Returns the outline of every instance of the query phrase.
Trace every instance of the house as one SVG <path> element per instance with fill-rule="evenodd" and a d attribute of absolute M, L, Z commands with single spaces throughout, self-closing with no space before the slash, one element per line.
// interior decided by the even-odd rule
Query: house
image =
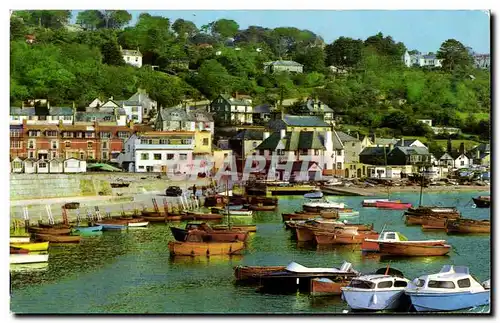
<path fill-rule="evenodd" d="M 273 131 L 277 131 L 284 130 L 288 132 L 291 131 L 319 131 L 323 132 L 331 129 L 332 125 L 326 122 L 320 118 L 316 116 L 302 116 L 290 115 L 286 114 L 288 115 L 283 115 L 282 119 L 270 121 L 267 127 Z"/>
<path fill-rule="evenodd" d="M 487 144 L 483 143 L 473 148 L 468 152 L 469 162 L 470 164 L 475 165 L 489 166 L 490 164 L 490 144 Z"/>
<path fill-rule="evenodd" d="M 127 125 L 127 115 L 125 111 L 121 106 L 121 105 L 114 101 L 113 98 L 111 98 L 103 104 L 99 106 L 95 107 L 86 107 L 84 111 L 79 111 L 75 113 L 75 124 L 91 124 L 96 122 L 109 124 L 110 125 L 114 125 L 123 126 Z"/>
<path fill-rule="evenodd" d="M 315 99 L 310 99 L 310 98 L 303 102 L 295 103 L 294 114 L 298 115 L 313 116 L 318 116 L 324 121 L 333 125 L 335 125 L 335 123 L 333 111 L 330 107 L 319 100 Z"/>
<path fill-rule="evenodd" d="M 418 147 L 427 148 L 424 144 L 417 139 L 409 139 L 401 138 L 396 142 L 394 146 L 409 147 Z"/>
<path fill-rule="evenodd" d="M 138 48 L 135 50 L 123 49 L 120 45 L 120 49 L 122 54 L 123 59 L 125 63 L 139 68 L 142 67 L 142 55 Z"/>
<path fill-rule="evenodd" d="M 426 147 L 414 146 L 395 146 L 387 155 L 387 165 L 411 165 L 426 164 L 430 164 L 431 160 L 430 161 L 431 155 Z"/>
<path fill-rule="evenodd" d="M 219 125 L 253 125 L 253 110 L 252 101 L 248 99 L 237 99 L 225 94 L 221 94 L 211 102 L 209 110 L 212 114 L 216 123 Z"/>
<path fill-rule="evenodd" d="M 269 136 L 269 132 L 265 133 L 265 131 L 244 129 L 237 133 L 236 135 L 229 139 L 229 146 L 232 150 L 237 155 L 241 158 L 242 155 L 246 157 L 256 153 L 255 149 L 260 145 L 266 136 Z M 241 146 L 243 141 L 243 147 Z"/>
<path fill-rule="evenodd" d="M 286 131 L 286 129 L 282 129 L 271 134 L 263 140 L 261 144 L 255 148 L 259 153 L 259 155 L 263 156 L 268 160 L 272 159 L 272 155 L 277 155 L 279 163 L 291 160 L 301 160 L 301 156 L 309 156 L 311 160 L 317 162 L 324 171 L 329 174 L 343 176 L 344 156 L 344 149 L 343 145 L 335 131 L 331 129 L 322 132 L 316 131 Z"/>
<path fill-rule="evenodd" d="M 490 58 L 490 54 L 474 54 L 473 56 L 474 60 L 474 64 L 476 68 L 483 69 L 488 69 L 491 67 Z"/>
<path fill-rule="evenodd" d="M 25 138 L 24 137 L 24 129 L 23 125 L 10 125 L 10 156 L 25 156 L 26 154 L 26 145 L 24 142 Z"/>
<path fill-rule="evenodd" d="M 271 104 L 265 103 L 267 104 L 262 104 L 254 107 L 253 110 L 252 115 L 253 113 L 252 121 L 253 119 L 253 124 L 258 125 L 263 125 L 268 123 L 272 118 L 272 113 L 273 113 L 275 109 Z"/>
<path fill-rule="evenodd" d="M 160 110 L 155 121 L 155 129 L 159 131 L 210 131 L 213 135 L 215 126 L 214 123 L 214 119 L 211 114 L 202 109 L 194 109 L 173 107 L 175 108 L 164 108 Z"/>
<path fill-rule="evenodd" d="M 24 160 L 19 157 L 15 157 L 15 158 L 11 160 L 11 172 L 14 173 L 23 173 L 23 165 L 24 165 L 23 161 Z"/>
<path fill-rule="evenodd" d="M 119 164 L 125 169 L 131 172 L 142 172 L 181 173 L 188 172 L 192 166 L 193 160 L 193 154 L 196 140 L 194 131 L 153 131 L 155 132 L 136 133 L 126 140 L 124 145 L 125 150 L 119 157 Z M 206 143 L 211 147 L 211 142 Z"/>
<path fill-rule="evenodd" d="M 403 166 L 367 166 L 368 172 L 368 177 L 373 178 L 398 179 L 405 178 L 409 174 L 413 173 L 412 165 L 407 165 Z"/>
<path fill-rule="evenodd" d="M 77 159 L 78 158 L 67 158 L 69 159 L 65 159 L 63 165 L 64 163 L 63 169 L 64 173 L 85 173 L 87 168 L 86 165 L 86 161 Z"/>
<path fill-rule="evenodd" d="M 436 163 L 435 162 L 436 166 L 449 167 L 454 167 L 454 159 L 450 154 L 446 152 L 439 156 L 438 157 Z"/>
<path fill-rule="evenodd" d="M 438 59 L 435 54 L 421 54 L 423 53 L 409 54 L 407 50 L 402 58 L 402 60 L 405 66 L 410 67 L 418 66 L 419 67 L 441 67 L 442 65 L 442 59 Z"/>
<path fill-rule="evenodd" d="M 35 162 L 36 172 L 37 173 L 49 173 L 49 164 L 48 160 L 44 159 L 41 159 Z"/>
<path fill-rule="evenodd" d="M 370 142 L 372 147 L 390 147 L 392 150 L 392 146 L 393 148 L 399 140 L 400 139 L 391 138 L 393 139 L 385 138 L 377 138 L 375 137 L 374 139 L 369 141 Z"/>
<path fill-rule="evenodd" d="M 137 118 L 141 120 L 136 122 L 141 124 L 145 120 L 149 120 L 151 115 L 155 115 L 158 110 L 158 106 L 157 101 L 151 99 L 147 93 L 145 89 L 138 89 L 137 92 L 125 101 L 123 103 L 123 108 L 125 109 L 127 116 L 130 116 L 129 120 L 134 120 L 135 111 L 134 107 L 138 108 L 137 109 Z M 142 113 L 142 116 L 139 114 Z"/>
<path fill-rule="evenodd" d="M 213 166 L 213 172 L 215 173 L 224 165 L 224 161 L 229 158 L 233 158 L 232 157 L 233 150 L 229 149 L 222 149 L 214 145 L 212 147 L 213 158 L 212 156 Z"/>
<path fill-rule="evenodd" d="M 457 152 L 452 152 L 451 155 L 453 157 L 454 161 L 454 168 L 459 169 L 463 168 L 467 168 L 470 166 L 469 159 L 465 153 Z"/>
<path fill-rule="evenodd" d="M 350 136 L 350 135 L 340 131 L 337 131 L 337 134 L 342 143 L 344 147 L 345 155 L 345 164 L 359 163 L 359 155 L 362 150 L 362 145 L 361 141 L 357 138 Z"/>
<path fill-rule="evenodd" d="M 432 127 L 432 119 L 418 119 L 417 122 L 420 122 L 426 124 L 430 127 Z"/>
<path fill-rule="evenodd" d="M 372 166 L 371 165 L 360 163 L 347 163 L 347 161 L 344 165 L 345 169 L 345 177 L 348 178 L 360 178 L 367 177 L 368 171 L 368 167 Z"/>
<path fill-rule="evenodd" d="M 321 179 L 322 173 L 323 175 L 323 170 L 319 163 L 315 161 L 311 161 L 307 162 L 305 173 L 307 174 L 302 174 L 302 170 L 304 166 L 304 161 L 298 160 L 300 161 L 294 161 L 290 169 L 288 178 L 293 180 L 297 182 L 304 181 L 313 181 Z M 270 170 L 275 174 L 275 179 L 280 181 L 287 180 L 286 175 L 289 170 L 285 167 L 276 167 Z M 271 167 L 273 166 L 269 163 Z"/>
<path fill-rule="evenodd" d="M 434 127 L 431 127 L 435 135 L 444 133 L 451 134 L 457 134 L 461 132 L 461 129 L 459 128 L 451 127 L 433 126 Z"/>
<path fill-rule="evenodd" d="M 45 105 L 14 107 L 10 107 L 10 125 L 20 125 L 24 122 L 29 125 L 36 124 L 50 124 L 57 125 L 61 123 L 64 124 L 72 124 L 74 120 L 75 107 L 51 107 L 48 101 Z"/>
<path fill-rule="evenodd" d="M 24 173 L 35 173 L 36 171 L 36 159 L 32 158 L 26 158 L 28 159 L 24 159 L 23 164 L 24 162 Z"/>
<path fill-rule="evenodd" d="M 277 61 L 272 61 L 263 63 L 264 67 L 264 72 L 272 74 L 273 73 L 285 72 L 296 73 L 303 73 L 303 65 L 294 61 L 284 60 L 279 60 Z"/>
<path fill-rule="evenodd" d="M 60 158 L 55 158 L 48 161 L 49 165 L 49 173 L 63 173 L 64 171 L 64 160 Z"/>
<path fill-rule="evenodd" d="M 359 161 L 364 164 L 373 165 L 386 165 L 387 155 L 388 154 L 390 150 L 386 147 L 365 147 L 359 154 Z"/>
<path fill-rule="evenodd" d="M 348 70 L 346 68 L 338 67 L 331 65 L 332 66 L 328 66 L 328 68 L 332 73 L 339 74 L 347 74 L 348 72 Z"/>

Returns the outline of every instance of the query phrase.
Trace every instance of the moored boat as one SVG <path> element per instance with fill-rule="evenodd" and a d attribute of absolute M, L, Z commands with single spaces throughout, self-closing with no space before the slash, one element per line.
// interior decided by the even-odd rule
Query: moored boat
<path fill-rule="evenodd" d="M 30 251 L 26 249 L 17 248 L 12 246 L 10 246 L 10 254 L 28 254 Z"/>
<path fill-rule="evenodd" d="M 128 227 L 145 227 L 149 225 L 149 222 L 145 221 L 141 222 L 130 222 L 128 223 Z"/>
<path fill-rule="evenodd" d="M 380 202 L 389 201 L 389 199 L 365 199 L 364 201 L 363 199 L 362 206 L 365 207 L 376 207 L 376 203 L 380 201 Z"/>
<path fill-rule="evenodd" d="M 431 215 L 421 215 L 409 214 L 405 213 L 405 224 L 408 225 L 419 225 L 426 224 L 426 221 L 430 220 L 445 219 L 455 219 L 460 218 L 460 214 L 458 213 L 435 213 Z"/>
<path fill-rule="evenodd" d="M 313 278 L 311 281 L 310 293 L 314 296 L 320 296 L 341 295 L 342 291 L 341 288 L 346 286 L 349 284 L 349 280 L 347 280 L 342 277 L 338 277 L 334 278 Z"/>
<path fill-rule="evenodd" d="M 249 208 L 250 210 L 257 211 L 273 211 L 277 209 L 277 205 L 250 205 Z"/>
<path fill-rule="evenodd" d="M 380 234 L 378 238 L 374 239 L 365 239 L 362 245 L 362 251 L 373 251 L 388 255 L 411 256 L 436 256 L 443 255 L 449 252 L 451 246 L 447 245 L 445 240 L 416 240 L 410 241 L 405 236 L 398 232 L 392 232 L 388 231 Z"/>
<path fill-rule="evenodd" d="M 76 227 L 73 229 L 75 232 L 82 233 L 93 232 L 102 231 L 103 228 L 102 225 L 97 225 L 93 226 L 86 226 L 88 227 L 82 226 Z"/>
<path fill-rule="evenodd" d="M 75 235 L 76 236 L 64 235 L 60 235 L 40 234 L 36 233 L 35 235 L 34 233 L 35 239 L 35 240 L 40 241 L 47 241 L 53 243 L 79 243 L 81 240 L 81 236 Z"/>
<path fill-rule="evenodd" d="M 11 265 L 12 264 L 20 264 L 39 263 L 48 262 L 49 256 L 48 254 L 11 254 L 9 260 Z"/>
<path fill-rule="evenodd" d="M 234 274 L 237 281 L 254 282 L 258 282 L 261 276 L 272 272 L 276 272 L 285 270 L 286 266 L 243 266 L 239 265 L 239 266 L 234 267 Z"/>
<path fill-rule="evenodd" d="M 187 242 L 171 241 L 167 244 L 171 255 L 178 256 L 199 256 L 222 255 L 228 255 L 239 254 L 243 251 L 244 247 L 244 242 L 239 241 L 233 242 Z"/>
<path fill-rule="evenodd" d="M 378 201 L 376 202 L 376 206 L 377 208 L 388 209 L 399 210 L 404 209 L 408 209 L 412 207 L 411 203 L 406 203 L 399 201 L 391 201 L 387 200 L 389 201 Z"/>
<path fill-rule="evenodd" d="M 304 198 L 311 199 L 319 199 L 323 197 L 323 192 L 321 191 L 314 191 L 316 192 L 312 192 L 304 194 Z"/>
<path fill-rule="evenodd" d="M 248 237 L 248 232 L 238 231 L 230 231 L 214 230 L 205 223 L 197 224 L 188 223 L 185 229 L 170 227 L 171 231 L 177 241 L 204 242 L 225 242 L 242 241 L 246 241 Z"/>
<path fill-rule="evenodd" d="M 314 234 L 316 243 L 320 245 L 329 244 L 362 244 L 365 239 L 373 239 L 378 237 L 378 233 L 371 231 L 359 231 L 356 233 L 345 233 L 341 231 L 337 232 L 317 231 Z"/>
<path fill-rule="evenodd" d="M 303 204 L 303 210 L 306 211 L 313 212 L 330 211 L 334 211 L 338 209 L 342 209 L 345 207 L 344 203 L 339 203 L 333 202 L 326 200 L 321 200 L 319 201 L 310 201 Z"/>
<path fill-rule="evenodd" d="M 144 220 L 150 222 L 161 223 L 166 221 L 166 217 L 162 215 L 163 216 L 147 216 L 143 215 Z"/>
<path fill-rule="evenodd" d="M 173 215 L 175 214 L 170 215 L 170 214 L 165 217 L 166 222 L 167 221 L 182 221 L 182 215 L 178 214 Z"/>
<path fill-rule="evenodd" d="M 10 243 L 29 243 L 30 241 L 30 236 L 10 236 L 10 240 L 9 238 Z"/>
<path fill-rule="evenodd" d="M 181 216 L 181 220 L 220 220 L 223 218 L 223 214 L 207 213 L 187 212 L 185 212 L 187 213 Z"/>
<path fill-rule="evenodd" d="M 476 207 L 481 208 L 489 208 L 491 205 L 491 197 L 489 196 L 480 196 L 478 197 L 472 198 L 473 201 Z"/>
<path fill-rule="evenodd" d="M 51 235 L 66 235 L 70 233 L 72 229 L 68 228 L 47 228 L 33 227 L 29 227 L 28 230 L 28 232 L 33 233 L 37 233 Z"/>
<path fill-rule="evenodd" d="M 103 223 L 98 223 L 98 225 L 102 226 L 102 231 L 110 231 L 119 230 L 123 230 L 127 229 L 127 225 L 125 224 L 121 224 Z"/>
<path fill-rule="evenodd" d="M 452 311 L 470 308 L 490 304 L 490 290 L 484 287 L 469 274 L 469 268 L 462 266 L 444 265 L 439 273 L 421 276 L 412 281 L 405 290 L 405 294 L 409 296 L 413 307 L 419 312 L 426 312 L 430 311 L 435 312 Z"/>
<path fill-rule="evenodd" d="M 446 222 L 446 232 L 449 233 L 490 233 L 490 229 L 491 225 L 489 220 L 484 220 L 462 219 L 453 219 L 455 220 L 450 220 Z"/>
<path fill-rule="evenodd" d="M 228 225 L 216 225 L 212 226 L 212 229 L 215 230 L 229 230 L 229 229 L 238 231 L 249 232 L 256 232 L 257 230 L 257 226 L 255 225 L 234 224 L 233 224 L 232 224 L 230 229 Z"/>
<path fill-rule="evenodd" d="M 30 251 L 44 251 L 48 250 L 49 246 L 49 242 L 45 242 L 33 243 L 30 242 L 26 243 L 11 243 L 10 246 L 15 248 L 22 249 Z"/>

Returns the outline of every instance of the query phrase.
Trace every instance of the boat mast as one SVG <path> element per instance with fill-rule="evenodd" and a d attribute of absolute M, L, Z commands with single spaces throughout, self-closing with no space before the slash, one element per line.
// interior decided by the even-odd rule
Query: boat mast
<path fill-rule="evenodd" d="M 422 204 L 423 189 L 424 183 L 424 170 L 422 170 L 421 177 L 421 187 L 419 201 L 419 208 Z M 425 169 L 424 167 L 423 169 Z"/>
<path fill-rule="evenodd" d="M 386 150 L 386 146 L 384 144 L 384 153 L 385 169 L 385 176 L 387 179 L 387 173 L 388 173 L 387 171 L 388 167 Z M 390 187 L 387 185 L 386 185 L 388 197 L 388 200 L 390 200 Z"/>

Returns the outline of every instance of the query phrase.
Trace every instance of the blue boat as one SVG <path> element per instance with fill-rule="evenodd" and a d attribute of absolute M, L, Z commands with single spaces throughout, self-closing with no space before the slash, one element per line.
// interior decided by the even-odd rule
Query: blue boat
<path fill-rule="evenodd" d="M 228 205 L 228 209 L 232 211 L 235 210 L 239 210 L 243 209 L 243 206 L 245 205 Z"/>
<path fill-rule="evenodd" d="M 103 227 L 102 225 L 98 225 L 94 226 L 80 227 L 75 227 L 74 230 L 75 232 L 84 233 L 100 231 L 104 228 Z"/>
<path fill-rule="evenodd" d="M 436 312 L 453 311 L 477 307 L 490 304 L 490 295 L 489 284 L 481 284 L 474 279 L 469 273 L 468 267 L 448 265 L 445 265 L 438 274 L 426 275 L 416 278 L 405 290 L 405 294 L 409 296 L 413 307 L 419 312 Z"/>
<path fill-rule="evenodd" d="M 117 230 L 126 230 L 128 226 L 126 225 L 112 224 L 107 224 L 103 223 L 97 225 L 102 226 L 102 230 L 104 231 Z"/>

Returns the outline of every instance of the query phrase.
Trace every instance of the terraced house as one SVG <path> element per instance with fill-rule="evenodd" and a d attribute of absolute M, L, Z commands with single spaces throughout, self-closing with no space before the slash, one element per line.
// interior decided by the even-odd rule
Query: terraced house
<path fill-rule="evenodd" d="M 209 111 L 211 112 L 217 125 L 253 125 L 253 110 L 252 101 L 249 99 L 237 99 L 228 95 L 220 94 L 210 105 Z"/>
<path fill-rule="evenodd" d="M 214 120 L 211 114 L 201 109 L 180 108 L 176 107 L 170 108 L 161 109 L 155 121 L 155 129 L 159 131 L 208 131 L 214 134 Z"/>

